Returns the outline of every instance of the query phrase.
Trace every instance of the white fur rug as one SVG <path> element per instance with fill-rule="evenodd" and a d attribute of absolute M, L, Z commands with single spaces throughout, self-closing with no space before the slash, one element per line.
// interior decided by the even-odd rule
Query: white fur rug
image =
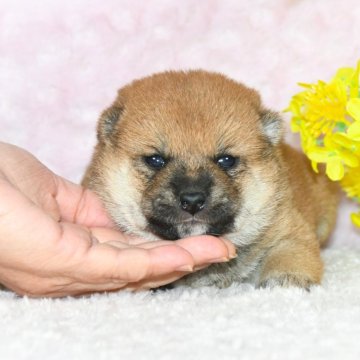
<path fill-rule="evenodd" d="M 323 286 L 315 288 L 309 293 L 296 289 L 257 290 L 246 284 L 236 285 L 224 290 L 205 288 L 198 290 L 183 288 L 154 293 L 146 292 L 134 294 L 123 292 L 77 299 L 39 300 L 19 298 L 8 292 L 0 292 L 0 356 L 1 360 L 45 359 L 49 360 L 80 359 L 157 359 L 209 359 L 290 360 L 294 359 L 355 360 L 360 359 L 360 250 L 338 249 L 325 250 L 326 271 Z"/>
<path fill-rule="evenodd" d="M 54 171 L 74 181 L 79 180 L 90 157 L 95 141 L 95 125 L 100 112 L 112 102 L 118 89 L 130 80 L 162 70 L 197 68 L 219 71 L 260 91 L 267 106 L 275 110 L 284 109 L 293 94 L 300 90 L 296 83 L 330 79 L 339 66 L 355 66 L 360 54 L 360 0 L 257 0 L 249 1 L 227 0 L 138 0 L 0 0 L 0 140 L 11 142 L 29 150 Z M 323 286 L 307 293 L 294 289 L 256 290 L 244 284 L 220 291 L 210 288 L 198 290 L 180 289 L 165 293 L 155 293 L 97 295 L 83 299 L 37 300 L 18 298 L 8 292 L 0 292 L 0 360 L 86 359 L 274 359 L 344 359 L 360 359 L 360 235 L 349 222 L 349 213 L 356 207 L 348 201 L 343 201 L 336 229 L 329 249 L 324 252 L 326 271 Z M 298 137 L 289 135 L 288 140 L 295 145 Z"/>

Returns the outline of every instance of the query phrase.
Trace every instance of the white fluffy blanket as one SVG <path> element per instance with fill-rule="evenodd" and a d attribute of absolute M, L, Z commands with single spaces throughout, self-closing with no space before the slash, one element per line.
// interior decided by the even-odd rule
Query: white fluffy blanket
<path fill-rule="evenodd" d="M 220 71 L 261 91 L 266 106 L 278 110 L 285 108 L 291 96 L 299 90 L 296 83 L 330 78 L 339 66 L 354 66 L 360 54 L 360 7 L 357 0 L 276 0 L 272 1 L 198 0 L 171 1 L 167 0 L 132 1 L 118 0 L 42 0 L 36 1 L 0 0 L 0 139 L 19 145 L 31 151 L 56 172 L 74 181 L 80 180 L 95 141 L 95 125 L 98 115 L 113 99 L 118 88 L 132 79 L 161 70 L 196 68 Z M 9 359 L 313 359 L 360 359 L 360 235 L 349 223 L 349 213 L 356 207 L 345 200 L 342 205 L 337 227 L 328 250 L 324 252 L 326 268 L 323 286 L 308 293 L 295 289 L 255 290 L 247 285 L 235 285 L 225 290 L 206 288 L 199 290 L 179 289 L 164 293 L 155 293 L 96 295 L 83 299 L 34 300 L 19 298 L 8 292 L 0 292 L 0 359 Z M 289 142 L 297 144 L 296 136 L 288 135 Z"/>

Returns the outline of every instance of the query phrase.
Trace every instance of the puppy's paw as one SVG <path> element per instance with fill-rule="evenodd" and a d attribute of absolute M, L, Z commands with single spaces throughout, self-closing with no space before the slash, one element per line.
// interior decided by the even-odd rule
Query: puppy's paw
<path fill-rule="evenodd" d="M 318 284 L 305 274 L 297 273 L 280 273 L 276 274 L 270 275 L 260 281 L 258 287 L 265 288 L 273 288 L 277 286 L 286 287 L 284 288 L 292 287 L 296 287 L 305 289 L 306 291 L 310 291 L 311 286 Z"/>

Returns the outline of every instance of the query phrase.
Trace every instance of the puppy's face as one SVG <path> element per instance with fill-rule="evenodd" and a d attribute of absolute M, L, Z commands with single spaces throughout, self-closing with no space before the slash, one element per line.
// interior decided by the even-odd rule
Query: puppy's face
<path fill-rule="evenodd" d="M 227 235 L 231 238 L 231 234 L 255 235 L 269 220 L 275 193 L 278 174 L 276 150 L 281 138 L 281 123 L 276 115 L 263 110 L 256 92 L 230 80 L 221 75 L 198 71 L 188 72 L 171 72 L 159 74 L 137 81 L 122 89 L 112 107 L 103 113 L 99 123 L 98 132 L 99 142 L 84 182 L 99 194 L 116 223 L 126 231 L 152 239 L 160 238 L 171 239 L 200 234 Z"/>

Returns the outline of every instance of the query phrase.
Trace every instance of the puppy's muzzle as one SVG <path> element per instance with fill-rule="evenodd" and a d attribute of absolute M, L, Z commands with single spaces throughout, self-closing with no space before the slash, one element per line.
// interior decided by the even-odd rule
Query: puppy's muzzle
<path fill-rule="evenodd" d="M 206 200 L 206 195 L 202 192 L 187 192 L 180 194 L 180 203 L 181 209 L 191 214 L 192 215 L 194 215 L 203 209 L 204 209 Z"/>

